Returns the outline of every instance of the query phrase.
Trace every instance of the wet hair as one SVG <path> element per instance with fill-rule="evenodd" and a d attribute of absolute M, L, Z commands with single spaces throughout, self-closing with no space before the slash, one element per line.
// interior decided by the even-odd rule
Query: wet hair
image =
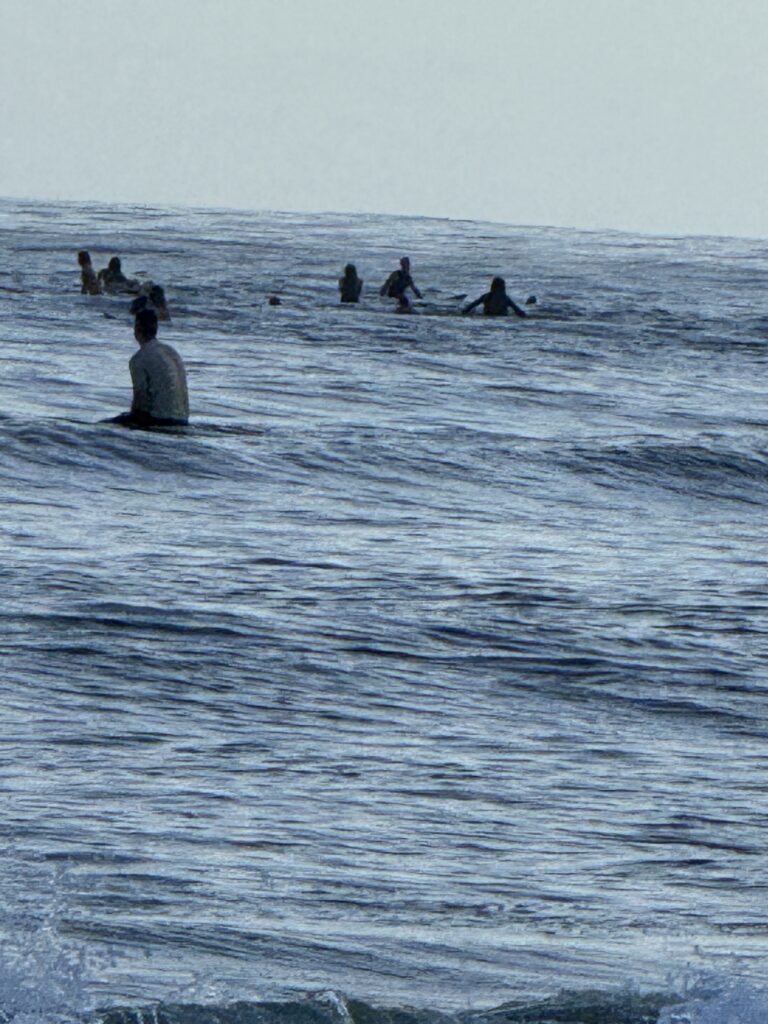
<path fill-rule="evenodd" d="M 357 276 L 356 268 L 354 264 L 348 263 L 344 269 L 344 278 L 352 278 Z"/>
<path fill-rule="evenodd" d="M 158 305 L 165 305 L 165 296 L 163 288 L 159 285 L 153 284 L 149 291 L 149 300 Z"/>
<path fill-rule="evenodd" d="M 504 291 L 506 286 L 503 278 L 497 276 L 492 279 L 491 286 L 490 288 L 491 292 Z"/>
<path fill-rule="evenodd" d="M 149 308 L 142 308 L 136 313 L 135 322 L 135 326 L 145 338 L 150 339 L 156 337 L 158 326 L 158 319 L 155 311 Z"/>
<path fill-rule="evenodd" d="M 89 252 L 84 250 L 80 250 L 77 255 L 79 264 L 81 265 L 90 264 L 91 262 L 91 257 Z"/>
<path fill-rule="evenodd" d="M 115 256 L 110 259 L 108 265 L 108 270 L 115 272 L 119 272 L 121 269 L 121 262 L 119 258 Z"/>
<path fill-rule="evenodd" d="M 281 299 L 275 295 L 271 295 L 268 300 L 269 305 L 274 306 L 281 305 Z"/>

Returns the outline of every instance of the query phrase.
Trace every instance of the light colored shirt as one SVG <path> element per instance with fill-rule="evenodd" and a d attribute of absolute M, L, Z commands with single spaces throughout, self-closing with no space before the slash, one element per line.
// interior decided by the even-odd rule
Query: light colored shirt
<path fill-rule="evenodd" d="M 180 356 L 173 347 L 154 339 L 143 345 L 131 358 L 129 364 L 134 393 L 132 412 L 139 413 L 158 420 L 169 420 L 188 421 L 189 404 L 185 368 Z"/>

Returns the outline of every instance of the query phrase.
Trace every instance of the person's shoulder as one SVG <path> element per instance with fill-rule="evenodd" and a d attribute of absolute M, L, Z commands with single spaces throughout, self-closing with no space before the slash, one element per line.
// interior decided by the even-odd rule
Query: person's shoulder
<path fill-rule="evenodd" d="M 169 357 L 178 361 L 182 361 L 181 357 L 178 351 L 171 345 L 169 343 L 157 341 L 158 350 L 168 355 Z"/>

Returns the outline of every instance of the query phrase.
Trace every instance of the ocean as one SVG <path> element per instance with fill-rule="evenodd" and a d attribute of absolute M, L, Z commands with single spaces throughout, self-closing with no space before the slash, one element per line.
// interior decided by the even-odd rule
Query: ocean
<path fill-rule="evenodd" d="M 93 1020 L 158 1024 L 754 1024 L 768 1020 L 768 516 L 768 384 L 766 380 L 768 243 L 761 239 L 660 237 L 416 218 L 176 209 L 0 201 L 1 736 L 0 1020 L 30 1024 Z M 159 329 L 187 363 L 192 419 L 185 430 L 134 431 L 98 422 L 129 408 L 132 323 L 126 297 L 81 295 L 77 249 L 89 249 L 97 269 L 119 254 L 126 272 L 164 285 L 172 320 Z M 527 319 L 459 315 L 500 273 L 518 304 L 535 294 Z M 377 289 L 406 253 L 423 298 L 404 316 Z M 349 261 L 365 281 L 360 306 L 340 306 L 336 281 Z"/>

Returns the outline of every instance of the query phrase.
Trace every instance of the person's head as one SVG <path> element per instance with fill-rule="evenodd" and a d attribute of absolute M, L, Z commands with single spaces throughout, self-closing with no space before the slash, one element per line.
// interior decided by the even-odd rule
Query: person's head
<path fill-rule="evenodd" d="M 121 272 L 121 262 L 119 258 L 115 256 L 110 259 L 108 264 L 108 268 L 110 272 L 117 273 Z"/>
<path fill-rule="evenodd" d="M 490 290 L 492 294 L 501 293 L 505 292 L 505 282 L 503 278 L 497 276 L 492 279 Z"/>
<path fill-rule="evenodd" d="M 153 284 L 149 291 L 149 300 L 157 306 L 165 306 L 165 296 L 163 288 L 159 285 Z"/>
<path fill-rule="evenodd" d="M 407 272 L 410 270 L 410 259 L 406 256 L 401 258 L 400 265 L 403 270 Z"/>
<path fill-rule="evenodd" d="M 348 263 L 344 269 L 344 274 L 345 278 L 349 279 L 353 279 L 357 277 L 357 273 L 355 265 Z"/>
<path fill-rule="evenodd" d="M 138 311 L 135 318 L 134 327 L 134 335 L 140 346 L 152 340 L 156 337 L 158 325 L 158 320 L 155 311 L 149 308 L 143 308 Z"/>
<path fill-rule="evenodd" d="M 273 306 L 282 305 L 280 297 L 276 295 L 271 295 L 268 300 L 268 305 Z"/>
<path fill-rule="evenodd" d="M 91 266 L 91 257 L 88 251 L 80 250 L 77 255 L 79 263 L 81 267 Z"/>

